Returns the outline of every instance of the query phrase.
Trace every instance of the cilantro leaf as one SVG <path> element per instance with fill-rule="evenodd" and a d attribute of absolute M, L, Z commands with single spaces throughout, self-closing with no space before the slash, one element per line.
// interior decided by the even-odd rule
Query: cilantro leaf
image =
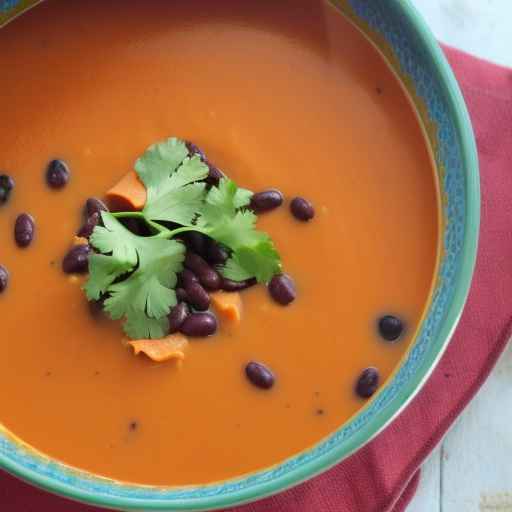
<path fill-rule="evenodd" d="M 151 145 L 135 163 L 135 170 L 146 187 L 149 191 L 154 185 L 158 185 L 162 180 L 169 177 L 183 161 L 187 157 L 188 153 L 185 143 L 175 138 L 169 138 L 168 140 Z"/>
<path fill-rule="evenodd" d="M 101 254 L 95 254 L 89 257 L 89 270 L 90 276 L 84 288 L 89 300 L 98 300 L 107 290 L 110 285 L 120 276 L 132 270 L 136 265 L 138 260 L 137 253 L 131 242 L 132 233 L 116 220 L 110 213 L 102 212 L 102 219 L 104 226 L 97 226 L 90 238 L 90 242 Z M 108 252 L 111 256 L 105 256 Z"/>
<path fill-rule="evenodd" d="M 248 189 L 238 188 L 233 199 L 233 202 L 236 208 L 240 208 L 245 207 L 249 205 L 252 197 L 254 193 Z"/>
<path fill-rule="evenodd" d="M 113 256 L 108 256 L 101 254 L 93 254 L 89 259 L 89 278 L 84 288 L 88 300 L 98 300 L 107 290 L 110 285 L 119 277 L 131 271 L 134 267 L 130 262 L 118 259 Z"/>
<path fill-rule="evenodd" d="M 130 335 L 143 332 L 149 337 L 165 327 L 164 318 L 176 303 L 175 287 L 177 282 L 177 274 L 182 268 L 185 250 L 184 246 L 179 242 L 156 237 L 140 237 L 130 232 L 110 213 L 102 212 L 104 227 L 96 226 L 90 241 L 99 251 L 110 255 L 94 255 L 90 261 L 90 277 L 85 289 L 89 298 L 98 298 L 101 293 L 107 292 L 110 296 L 105 300 L 104 308 L 114 320 L 126 317 L 125 331 Z M 115 283 L 116 278 L 134 269 L 136 269 L 122 281 Z"/>
<path fill-rule="evenodd" d="M 96 226 L 90 238 L 90 244 L 98 251 L 89 258 L 89 279 L 84 287 L 88 300 L 96 300 L 105 295 L 104 310 L 114 319 L 125 319 L 124 330 L 130 338 L 162 338 L 169 331 L 168 316 L 171 307 L 176 304 L 177 273 L 182 269 L 185 246 L 172 238 L 185 231 L 196 230 L 210 237 L 231 250 L 231 258 L 218 270 L 228 278 L 238 281 L 254 277 L 260 282 L 266 282 L 282 270 L 280 257 L 271 239 L 267 234 L 256 229 L 257 216 L 247 208 L 253 195 L 251 191 L 240 188 L 232 181 L 226 178 L 221 179 L 218 185 L 207 188 L 204 180 L 208 174 L 208 166 L 196 155 L 190 157 L 185 143 L 175 138 L 152 145 L 136 162 L 135 169 L 147 189 L 147 199 L 143 212 L 102 212 L 103 226 Z M 148 237 L 135 235 L 118 221 L 118 217 L 137 217 L 150 226 L 155 235 Z M 179 225 L 170 228 L 162 222 Z"/>
<path fill-rule="evenodd" d="M 207 176 L 209 171 L 207 165 L 202 162 L 200 157 L 196 155 L 191 158 L 187 158 L 188 152 L 185 144 L 177 139 L 172 138 L 152 146 L 136 162 L 135 169 L 146 187 L 147 191 L 147 199 L 143 214 L 150 220 L 173 222 L 184 225 L 191 225 L 204 200 L 206 184 L 198 182 Z"/>
<path fill-rule="evenodd" d="M 270 238 L 265 237 L 255 244 L 246 246 L 239 247 L 228 260 L 224 266 L 219 269 L 226 278 L 239 281 L 255 277 L 258 282 L 262 283 L 266 283 L 276 274 L 281 272 L 281 262 L 279 254 Z"/>
<path fill-rule="evenodd" d="M 204 205 L 201 209 L 197 223 L 209 236 L 233 249 L 239 246 L 248 244 L 258 241 L 263 233 L 256 232 L 255 227 L 257 217 L 252 211 L 240 208 L 249 204 L 252 193 L 243 189 L 239 189 L 233 181 L 224 178 L 219 181 L 218 187 L 212 187 L 206 196 Z"/>
<path fill-rule="evenodd" d="M 276 274 L 282 272 L 282 266 L 280 256 L 270 238 L 264 236 L 260 241 L 252 245 L 238 247 L 224 265 L 219 267 L 218 269 L 224 277 L 236 281 L 242 281 L 254 277 L 259 283 L 266 283 Z"/>
<path fill-rule="evenodd" d="M 248 278 L 255 277 L 260 282 L 266 282 L 281 269 L 280 257 L 268 235 L 256 229 L 257 216 L 251 211 L 243 208 L 249 204 L 252 192 L 238 188 L 235 183 L 227 179 L 222 179 L 217 187 L 211 188 L 207 195 L 197 223 L 205 233 L 217 241 L 227 246 L 233 250 L 233 254 L 221 271 L 227 278 L 239 281 Z"/>
<path fill-rule="evenodd" d="M 233 181 L 226 178 L 222 178 L 217 187 L 212 187 L 209 191 L 205 199 L 205 205 L 203 211 L 206 215 L 224 215 L 231 216 L 235 214 L 237 210 L 248 205 L 253 194 L 251 191 L 237 187 Z"/>
<path fill-rule="evenodd" d="M 256 230 L 256 226 L 257 217 L 253 212 L 247 210 L 237 212 L 231 217 L 227 217 L 216 223 L 211 218 L 207 228 L 207 232 L 209 236 L 234 250 L 243 246 L 255 244 L 265 238 L 266 235 L 262 232 Z"/>
<path fill-rule="evenodd" d="M 225 265 L 218 267 L 222 275 L 227 278 L 234 281 L 243 281 L 254 277 L 250 270 L 246 269 L 242 264 L 236 252 L 226 261 Z"/>
<path fill-rule="evenodd" d="M 132 242 L 135 235 L 124 226 L 109 212 L 102 212 L 101 216 L 102 218 L 103 226 L 97 226 L 94 230 L 90 238 L 91 243 L 100 253 L 107 254 L 111 253 L 113 258 L 118 261 L 129 263 L 132 267 L 136 265 L 137 261 L 137 252 Z"/>
<path fill-rule="evenodd" d="M 165 337 L 168 333 L 169 329 L 169 323 L 167 317 L 156 319 L 147 317 L 143 312 L 133 311 L 127 318 L 127 319 L 123 326 L 124 332 L 132 339 L 157 339 Z"/>

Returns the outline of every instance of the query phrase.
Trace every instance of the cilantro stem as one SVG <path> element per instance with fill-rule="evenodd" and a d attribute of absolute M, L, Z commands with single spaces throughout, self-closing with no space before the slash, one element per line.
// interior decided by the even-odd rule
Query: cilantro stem
<path fill-rule="evenodd" d="M 171 231 L 158 223 L 150 220 L 146 218 L 144 218 L 144 219 L 149 226 L 154 229 L 158 233 L 154 236 L 158 236 L 160 238 L 165 238 L 169 239 L 173 237 L 171 236 L 170 235 Z"/>
<path fill-rule="evenodd" d="M 112 212 L 112 216 L 116 218 L 144 218 L 145 221 L 145 217 L 143 213 L 138 211 L 133 211 L 135 212 Z"/>
<path fill-rule="evenodd" d="M 185 226 L 183 227 L 174 229 L 174 230 L 168 232 L 168 236 L 171 238 L 181 233 L 192 231 L 197 231 L 203 233 L 205 233 L 203 231 L 196 226 Z"/>

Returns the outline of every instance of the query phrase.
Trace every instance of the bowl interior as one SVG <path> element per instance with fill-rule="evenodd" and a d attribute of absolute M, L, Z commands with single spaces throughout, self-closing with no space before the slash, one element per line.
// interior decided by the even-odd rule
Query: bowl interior
<path fill-rule="evenodd" d="M 72 498 L 101 506 L 124 509 L 165 510 L 202 510 L 223 507 L 257 499 L 294 485 L 330 467 L 363 446 L 392 420 L 421 387 L 442 354 L 458 321 L 469 289 L 476 253 L 479 223 L 479 185 L 477 157 L 471 125 L 460 91 L 441 50 L 417 13 L 407 1 L 332 0 L 333 4 L 357 26 L 383 54 L 408 91 L 417 110 L 432 149 L 441 196 L 442 229 L 440 259 L 436 279 L 426 314 L 411 348 L 392 378 L 375 398 L 347 423 L 317 445 L 271 468 L 244 477 L 209 485 L 178 488 L 157 488 L 118 483 L 70 468 L 47 458 L 26 446 L 7 432 L 0 433 L 0 467 L 43 488 Z M 0 0 L 0 25 L 39 1 Z"/>

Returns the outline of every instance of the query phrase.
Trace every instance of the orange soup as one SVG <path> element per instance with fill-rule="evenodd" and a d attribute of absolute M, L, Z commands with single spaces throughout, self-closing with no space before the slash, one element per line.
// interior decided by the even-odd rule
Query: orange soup
<path fill-rule="evenodd" d="M 49 0 L 0 30 L 0 171 L 16 181 L 8 201 L 0 206 L 0 262 L 9 272 L 9 284 L 0 295 L 3 340 L 0 367 L 0 423 L 21 440 L 53 458 L 106 477 L 145 484 L 178 485 L 216 481 L 273 465 L 313 445 L 343 424 L 366 403 L 353 389 L 364 368 L 378 368 L 381 387 L 408 349 L 428 301 L 438 247 L 438 203 L 433 167 L 425 138 L 409 98 L 381 56 L 357 30 L 325 0 L 285 0 L 274 2 L 133 0 L 79 1 Z M 298 297 L 286 307 L 272 300 L 264 283 L 243 291 L 240 322 L 222 322 L 214 336 L 189 340 L 184 361 L 155 362 L 128 347 L 120 323 L 92 313 L 81 287 L 85 277 L 69 276 L 62 272 L 62 261 L 81 222 L 82 205 L 88 197 L 101 197 L 130 170 L 147 146 L 172 136 L 193 141 L 238 185 L 256 192 L 275 187 L 286 196 L 283 206 L 259 216 L 258 227 L 273 238 L 285 270 L 294 280 Z M 270 390 L 253 386 L 243 371 L 249 361 L 259 361 L 270 367 L 276 380 Z M 44 178 L 48 162 L 58 157 L 68 163 L 70 180 L 62 189 L 51 189 Z M 34 218 L 35 236 L 29 247 L 19 248 L 13 236 L 15 218 L 25 212 Z M 386 342 L 379 333 L 378 320 L 387 314 L 397 316 L 406 328 L 396 342 Z M 302 223 L 290 213 L 290 198 L 304 195 L 315 207 L 315 218 Z"/>

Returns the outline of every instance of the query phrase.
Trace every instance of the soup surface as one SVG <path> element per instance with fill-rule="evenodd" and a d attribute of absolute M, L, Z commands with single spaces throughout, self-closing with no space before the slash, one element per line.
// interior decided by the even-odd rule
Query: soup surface
<path fill-rule="evenodd" d="M 10 270 L 10 287 L 0 295 L 3 355 L 0 361 L 0 422 L 22 440 L 65 463 L 116 479 L 151 484 L 188 484 L 215 481 L 272 465 L 314 444 L 336 429 L 365 404 L 354 394 L 354 383 L 363 368 L 377 366 L 383 380 L 389 377 L 408 348 L 427 302 L 436 261 L 438 228 L 436 187 L 426 142 L 407 96 L 376 50 L 329 4 L 321 0 L 283 0 L 275 2 L 133 0 L 79 1 L 49 0 L 0 30 L 0 170 L 17 180 L 10 202 L 0 207 L 0 263 Z M 243 293 L 243 319 L 237 327 L 221 329 L 212 339 L 191 341 L 183 365 L 154 363 L 127 348 L 118 322 L 92 317 L 81 288 L 61 272 L 61 261 L 80 222 L 81 207 L 87 197 L 101 195 L 131 168 L 146 146 L 172 135 L 195 141 L 239 185 L 256 191 L 276 186 L 288 197 L 303 195 L 314 203 L 317 217 L 307 224 L 293 219 L 287 205 L 260 218 L 259 227 L 271 234 L 298 289 L 297 301 L 285 308 L 272 302 L 261 284 Z M 264 361 L 278 376 L 273 390 L 261 391 L 247 382 L 242 369 L 249 360 Z M 384 343 L 377 334 L 376 319 L 387 312 L 400 315 L 407 324 L 406 336 L 397 343 Z M 34 215 L 37 231 L 33 245 L 23 251 L 15 245 L 12 234 L 14 220 L 21 211 Z M 59 157 L 69 164 L 72 174 L 66 189 L 49 190 L 43 176 L 49 160 Z"/>

